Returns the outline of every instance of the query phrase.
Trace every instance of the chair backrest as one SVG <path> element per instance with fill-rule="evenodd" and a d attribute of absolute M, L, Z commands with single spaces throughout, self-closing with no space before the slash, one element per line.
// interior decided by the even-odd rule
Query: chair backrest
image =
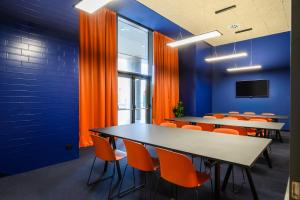
<path fill-rule="evenodd" d="M 253 112 L 244 112 L 245 115 L 255 115 L 257 113 Z"/>
<path fill-rule="evenodd" d="M 91 137 L 94 145 L 94 150 L 96 157 L 97 157 L 105 161 L 112 161 L 116 160 L 116 157 L 114 152 L 109 142 L 109 139 L 107 138 L 102 137 L 98 135 L 92 134 L 91 133 Z"/>
<path fill-rule="evenodd" d="M 225 117 L 222 119 L 227 120 L 238 120 L 238 118 L 236 117 Z"/>
<path fill-rule="evenodd" d="M 148 151 L 145 147 L 145 146 L 140 143 L 134 142 L 129 140 L 123 139 L 123 141 L 125 145 L 127 153 L 127 159 L 128 165 L 129 165 L 134 168 L 138 169 L 142 171 L 153 171 L 154 169 L 154 164 L 152 159 Z"/>
<path fill-rule="evenodd" d="M 264 122 L 269 122 L 268 119 L 264 118 L 250 118 L 249 121 L 253 121 Z"/>
<path fill-rule="evenodd" d="M 192 188 L 198 186 L 199 183 L 196 171 L 190 158 L 182 154 L 159 148 L 155 148 L 158 155 L 160 162 L 160 167 L 161 177 L 166 180 L 172 183 L 183 187 Z"/>
<path fill-rule="evenodd" d="M 187 129 L 197 130 L 201 131 L 202 129 L 202 127 L 201 126 L 193 125 L 186 125 L 182 126 L 182 128 Z"/>
<path fill-rule="evenodd" d="M 239 114 L 239 112 L 235 111 L 231 111 L 227 113 L 231 114 Z"/>
<path fill-rule="evenodd" d="M 223 115 L 225 114 L 215 114 L 212 116 L 214 116 L 219 119 L 222 118 L 226 117 Z"/>
<path fill-rule="evenodd" d="M 246 117 L 242 116 L 233 116 L 239 120 L 248 120 Z"/>
<path fill-rule="evenodd" d="M 276 114 L 272 113 L 262 113 L 262 115 L 269 116 L 274 116 Z"/>
<path fill-rule="evenodd" d="M 168 122 L 164 122 L 159 125 L 161 126 L 170 127 L 175 128 L 178 126 L 174 123 Z"/>
<path fill-rule="evenodd" d="M 239 135 L 239 132 L 236 130 L 228 128 L 217 128 L 213 130 L 213 132 L 222 133 L 226 134 Z"/>
<path fill-rule="evenodd" d="M 203 118 L 208 119 L 216 119 L 218 117 L 212 116 L 203 116 Z"/>

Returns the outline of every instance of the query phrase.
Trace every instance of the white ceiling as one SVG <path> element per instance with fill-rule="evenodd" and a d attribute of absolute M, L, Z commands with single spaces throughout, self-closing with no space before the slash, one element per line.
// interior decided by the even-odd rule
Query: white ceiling
<path fill-rule="evenodd" d="M 290 31 L 291 27 L 291 0 L 149 0 L 137 0 L 151 9 L 196 35 L 214 30 L 218 30 L 223 34 L 221 37 L 207 40 L 208 43 L 214 46 L 250 39 L 282 32 Z M 236 8 L 219 14 L 215 14 L 216 11 L 236 4 Z M 252 31 L 236 34 L 234 32 L 242 29 L 253 28 Z M 233 30 L 228 27 L 234 24 L 239 25 L 239 28 Z"/>

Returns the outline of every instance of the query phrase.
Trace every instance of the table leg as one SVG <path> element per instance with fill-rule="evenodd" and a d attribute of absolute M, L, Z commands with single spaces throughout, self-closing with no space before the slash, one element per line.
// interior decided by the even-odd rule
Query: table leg
<path fill-rule="evenodd" d="M 117 171 L 119 180 L 121 180 L 122 176 L 121 170 L 120 166 L 119 161 L 116 161 Z M 114 138 L 115 137 L 110 137 L 111 142 L 114 150 L 115 148 L 116 150 L 116 144 Z"/>
<path fill-rule="evenodd" d="M 280 131 L 278 130 L 276 130 L 276 139 L 277 137 L 282 144 L 283 142 L 282 137 Z"/>
<path fill-rule="evenodd" d="M 222 185 L 222 191 L 223 193 L 226 189 L 227 184 L 233 168 L 233 166 L 234 165 L 230 164 L 229 165 L 226 172 L 225 178 Z"/>
<path fill-rule="evenodd" d="M 258 197 L 254 183 L 251 175 L 250 168 L 245 168 L 246 173 L 248 180 L 251 190 L 253 197 L 254 200 L 258 200 Z"/>
<path fill-rule="evenodd" d="M 216 162 L 215 167 L 215 199 L 218 200 L 220 199 L 220 162 Z"/>
<path fill-rule="evenodd" d="M 268 164 L 269 168 L 272 168 L 272 165 L 271 160 L 269 156 L 268 151 L 266 148 L 263 153 L 264 156 Z"/>

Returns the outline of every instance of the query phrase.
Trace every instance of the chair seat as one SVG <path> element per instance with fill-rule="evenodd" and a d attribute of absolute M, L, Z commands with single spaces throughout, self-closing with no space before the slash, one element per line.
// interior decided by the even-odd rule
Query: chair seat
<path fill-rule="evenodd" d="M 120 150 L 116 150 L 114 151 L 116 158 L 117 162 L 119 160 L 121 160 L 127 156 L 126 152 Z"/>
<path fill-rule="evenodd" d="M 199 182 L 198 186 L 200 186 L 210 179 L 210 176 L 208 174 L 201 172 L 197 172 L 197 175 Z"/>

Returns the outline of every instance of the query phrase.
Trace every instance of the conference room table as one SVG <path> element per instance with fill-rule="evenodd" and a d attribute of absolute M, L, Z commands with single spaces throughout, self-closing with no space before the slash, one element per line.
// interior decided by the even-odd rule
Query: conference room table
<path fill-rule="evenodd" d="M 288 119 L 288 116 L 286 115 L 260 115 L 254 114 L 256 115 L 246 114 L 241 114 L 225 113 L 208 113 L 207 115 L 221 114 L 225 116 L 242 116 L 248 118 L 256 117 L 259 118 L 265 118 L 277 120 L 284 119 Z"/>
<path fill-rule="evenodd" d="M 131 124 L 129 125 L 123 125 L 106 128 L 96 128 L 89 130 L 91 131 L 106 136 L 110 137 L 112 141 L 114 141 L 114 137 L 131 140 L 156 147 L 164 148 L 196 156 L 200 156 L 206 158 L 211 159 L 216 161 L 215 168 L 215 175 L 214 179 L 215 185 L 215 199 L 219 199 L 221 194 L 220 171 L 220 163 L 227 163 L 229 164 L 221 190 L 225 190 L 233 165 L 237 165 L 245 169 L 246 173 L 253 197 L 253 199 L 258 199 L 258 197 L 252 177 L 251 172 L 251 168 L 262 153 L 267 152 L 267 147 L 271 144 L 271 139 L 252 137 L 247 137 L 236 135 L 232 135 L 217 133 L 213 134 L 210 132 L 160 126 L 148 124 Z M 118 173 L 121 173 L 120 165 L 117 165 Z M 116 148 L 114 143 L 113 147 Z"/>
<path fill-rule="evenodd" d="M 207 115 L 221 114 L 225 116 L 232 116 L 232 117 L 236 116 L 240 116 L 248 118 L 254 118 L 252 117 L 263 118 L 272 119 L 274 123 L 275 122 L 278 122 L 280 120 L 287 120 L 289 117 L 286 115 L 258 115 L 241 114 L 225 113 L 208 113 Z M 276 139 L 277 139 L 281 142 L 283 142 L 282 137 L 280 131 L 281 130 L 277 130 L 275 131 L 276 133 Z"/>
<path fill-rule="evenodd" d="M 258 136 L 262 136 L 262 130 L 266 130 L 279 132 L 280 137 L 280 141 L 282 141 L 281 135 L 280 134 L 280 130 L 284 127 L 285 123 L 277 122 L 262 122 L 258 121 L 240 120 L 217 119 L 205 118 L 201 117 L 185 116 L 186 117 L 172 118 L 167 118 L 164 120 L 171 121 L 176 121 L 187 122 L 191 124 L 203 123 L 208 124 L 213 124 L 217 126 L 223 126 L 221 125 L 230 126 L 235 126 L 247 128 L 252 128 L 256 129 L 257 135 Z"/>

